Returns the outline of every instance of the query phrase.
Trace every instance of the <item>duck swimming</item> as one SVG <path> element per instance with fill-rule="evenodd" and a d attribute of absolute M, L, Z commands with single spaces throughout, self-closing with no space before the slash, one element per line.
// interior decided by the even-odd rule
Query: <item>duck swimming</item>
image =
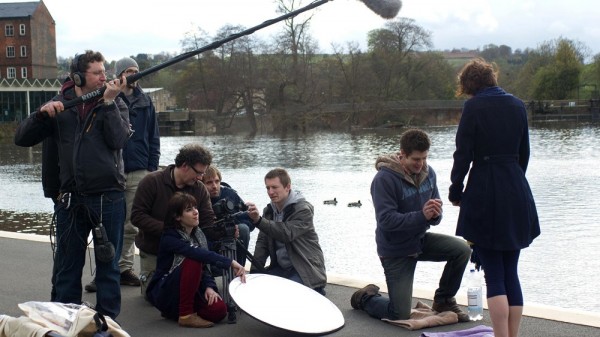
<path fill-rule="evenodd" d="M 333 200 L 327 200 L 323 201 L 323 204 L 328 205 L 336 205 L 337 203 L 337 202 L 336 198 L 331 199 Z"/>
<path fill-rule="evenodd" d="M 352 202 L 348 203 L 348 207 L 361 207 L 362 205 L 361 201 L 359 200 L 356 202 Z"/>

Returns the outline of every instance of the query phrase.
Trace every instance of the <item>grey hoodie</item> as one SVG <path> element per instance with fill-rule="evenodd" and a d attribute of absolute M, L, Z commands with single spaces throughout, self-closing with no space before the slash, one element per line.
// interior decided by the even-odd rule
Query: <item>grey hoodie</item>
<path fill-rule="evenodd" d="M 304 285 L 313 289 L 325 286 L 327 281 L 324 257 L 313 222 L 314 210 L 313 206 L 304 198 L 300 192 L 290 191 L 290 195 L 284 205 L 282 212 L 276 212 L 276 208 L 271 203 L 265 207 L 262 218 L 256 226 L 260 231 L 256 242 L 254 256 L 257 263 L 264 266 L 269 257 L 272 266 L 280 266 L 279 255 L 283 263 L 288 260 L 301 277 Z M 277 247 L 281 244 L 285 247 L 285 254 Z M 253 265 L 252 271 L 256 271 Z"/>

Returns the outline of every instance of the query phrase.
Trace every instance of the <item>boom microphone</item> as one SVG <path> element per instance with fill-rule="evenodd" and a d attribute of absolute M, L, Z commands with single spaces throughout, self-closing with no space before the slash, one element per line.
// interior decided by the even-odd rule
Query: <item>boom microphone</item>
<path fill-rule="evenodd" d="M 382 17 L 386 19 L 392 19 L 397 15 L 401 8 L 402 4 L 400 0 L 359 0 L 362 2 L 370 9 L 377 14 Z"/>
<path fill-rule="evenodd" d="M 181 61 L 209 50 L 213 50 L 221 46 L 226 43 L 244 36 L 250 35 L 256 31 L 278 22 L 292 18 L 299 14 L 315 8 L 333 0 L 318 0 L 306 6 L 260 24 L 237 33 L 231 34 L 221 40 L 217 40 L 205 46 L 195 50 L 184 53 L 162 63 L 126 77 L 127 83 L 132 83 L 140 79 L 145 76 L 160 70 Z M 389 19 L 394 18 L 398 13 L 402 5 L 401 0 L 360 0 L 369 8 L 374 12 L 384 18 Z M 63 102 L 65 110 L 82 103 L 103 95 L 106 88 L 105 86 L 71 100 Z"/>

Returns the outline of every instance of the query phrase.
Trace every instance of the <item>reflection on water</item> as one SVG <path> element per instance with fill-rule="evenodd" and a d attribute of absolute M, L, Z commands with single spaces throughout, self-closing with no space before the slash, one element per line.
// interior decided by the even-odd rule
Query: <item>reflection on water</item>
<path fill-rule="evenodd" d="M 273 167 L 280 166 L 288 168 L 292 177 L 292 188 L 299 189 L 315 207 L 315 224 L 325 255 L 328 272 L 347 275 L 379 282 L 384 282 L 383 271 L 376 255 L 374 239 L 374 212 L 369 191 L 376 155 L 398 151 L 400 130 L 383 130 L 357 133 L 319 133 L 281 137 L 268 135 L 252 137 L 229 135 L 194 137 L 162 137 L 161 166 L 172 163 L 179 148 L 188 142 L 200 142 L 209 148 L 223 174 L 223 180 L 233 186 L 246 201 L 253 201 L 263 208 L 268 201 L 263 182 L 264 174 Z M 600 312 L 596 289 L 600 281 L 600 257 L 596 252 L 600 251 L 600 210 L 597 206 L 600 199 L 598 160 L 600 155 L 600 127 L 596 125 L 565 126 L 554 124 L 531 127 L 532 156 L 527 174 L 538 208 L 543 234 L 527 249 L 523 251 L 519 270 L 526 301 Z M 25 149 L 6 143 L 0 143 L 1 229 L 47 235 L 45 227 L 51 220 L 52 203 L 43 197 L 40 181 L 40 147 Z M 439 189 L 443 200 L 447 200 L 447 195 L 456 127 L 426 128 L 433 142 L 428 161 L 437 172 Z M 416 287 L 435 288 L 443 267 L 441 263 L 423 263 L 418 265 L 415 280 Z M 454 235 L 458 210 L 446 201 L 442 223 L 432 231 Z M 323 201 L 336 197 L 339 202 L 336 206 L 324 205 Z M 346 203 L 361 200 L 363 207 L 349 208 Z M 255 230 L 252 234 L 250 252 L 257 235 Z"/>
<path fill-rule="evenodd" d="M 40 235 L 50 235 L 50 225 L 53 215 L 52 213 L 19 213 L 11 211 L 0 210 L 0 230 L 6 231 Z"/>

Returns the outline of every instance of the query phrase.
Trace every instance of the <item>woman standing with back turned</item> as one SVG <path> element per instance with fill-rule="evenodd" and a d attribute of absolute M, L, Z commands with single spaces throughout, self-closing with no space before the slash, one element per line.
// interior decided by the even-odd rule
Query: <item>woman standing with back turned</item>
<path fill-rule="evenodd" d="M 517 268 L 521 249 L 528 247 L 540 233 L 539 223 L 536 208 L 530 188 L 525 176 L 530 154 L 529 134 L 526 108 L 521 100 L 507 93 L 498 86 L 495 65 L 478 58 L 467 63 L 459 73 L 457 95 L 471 96 L 465 103 L 457 132 L 449 198 L 453 205 L 460 207 L 456 234 L 471 242 L 474 255 L 484 270 L 487 289 L 487 300 L 495 337 L 517 337 L 523 309 L 523 298 Z M 463 183 L 468 172 L 469 176 L 465 189 Z"/>

